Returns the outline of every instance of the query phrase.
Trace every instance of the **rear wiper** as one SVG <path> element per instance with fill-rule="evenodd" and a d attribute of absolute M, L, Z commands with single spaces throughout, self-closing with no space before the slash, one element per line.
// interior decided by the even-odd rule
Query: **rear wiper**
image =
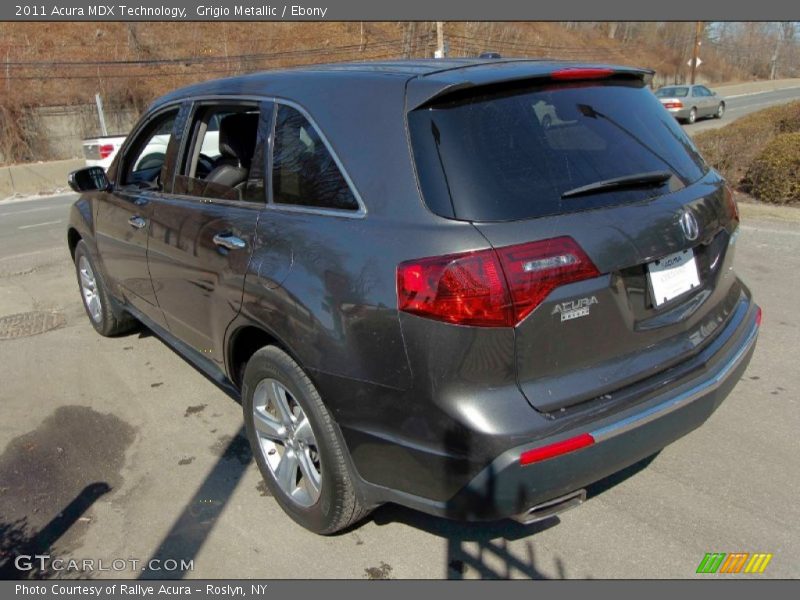
<path fill-rule="evenodd" d="M 667 171 L 652 171 L 604 180 L 571 189 L 561 194 L 561 198 L 563 199 L 620 189 L 625 188 L 632 188 L 653 186 L 662 184 L 669 180 L 673 174 Z"/>

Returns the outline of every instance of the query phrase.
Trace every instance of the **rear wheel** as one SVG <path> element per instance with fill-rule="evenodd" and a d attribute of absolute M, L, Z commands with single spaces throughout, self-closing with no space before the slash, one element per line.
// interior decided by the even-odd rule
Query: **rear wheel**
<path fill-rule="evenodd" d="M 369 511 L 359 502 L 347 462 L 345 445 L 314 385 L 296 362 L 276 346 L 267 346 L 254 354 L 245 368 L 243 387 L 243 410 L 247 434 L 260 471 L 277 502 L 290 517 L 305 528 L 320 534 L 330 534 L 345 528 L 363 518 Z"/>
<path fill-rule="evenodd" d="M 696 108 L 692 108 L 688 116 L 687 121 L 690 124 L 694 124 L 696 120 L 697 116 L 697 112 Z"/>
<path fill-rule="evenodd" d="M 102 277 L 91 256 L 85 242 L 81 240 L 76 246 L 74 256 L 77 278 L 85 310 L 95 330 L 102 335 L 108 337 L 118 335 L 131 330 L 136 327 L 137 321 L 113 302 L 109 295 Z"/>

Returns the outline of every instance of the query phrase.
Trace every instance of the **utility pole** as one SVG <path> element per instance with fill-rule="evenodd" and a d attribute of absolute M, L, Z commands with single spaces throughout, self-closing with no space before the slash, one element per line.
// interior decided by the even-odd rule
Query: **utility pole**
<path fill-rule="evenodd" d="M 444 33 L 443 27 L 444 23 L 441 21 L 436 21 L 437 35 L 437 48 L 435 52 L 435 58 L 445 58 L 445 54 Z"/>
<path fill-rule="evenodd" d="M 95 96 L 96 103 L 102 136 L 108 136 L 102 100 L 100 93 L 96 93 Z"/>
<path fill-rule="evenodd" d="M 771 59 L 770 80 L 774 80 L 777 75 L 777 68 L 780 48 L 781 42 L 781 34 L 782 33 L 778 32 L 777 36 L 775 49 Z"/>
<path fill-rule="evenodd" d="M 691 66 L 691 84 L 695 84 L 696 72 L 699 56 L 699 49 L 701 42 L 700 38 L 702 33 L 703 25 L 703 21 L 697 21 L 696 25 L 693 48 Z"/>

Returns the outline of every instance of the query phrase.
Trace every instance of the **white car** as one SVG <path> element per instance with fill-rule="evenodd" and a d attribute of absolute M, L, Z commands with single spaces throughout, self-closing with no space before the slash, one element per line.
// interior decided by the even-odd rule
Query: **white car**
<path fill-rule="evenodd" d="M 128 136 L 105 136 L 84 139 L 82 143 L 86 166 L 99 166 L 107 170 Z M 163 162 L 165 157 L 170 134 L 155 135 L 145 148 L 133 169 L 138 169 L 147 162 L 157 160 Z M 220 155 L 218 143 L 219 137 L 218 122 L 212 122 L 204 139 L 201 152 L 212 159 Z"/>

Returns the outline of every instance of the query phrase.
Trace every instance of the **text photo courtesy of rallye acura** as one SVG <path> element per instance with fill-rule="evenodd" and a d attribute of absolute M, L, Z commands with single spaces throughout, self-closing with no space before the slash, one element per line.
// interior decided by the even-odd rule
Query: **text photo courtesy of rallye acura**
<path fill-rule="evenodd" d="M 152 104 L 107 170 L 92 166 L 70 174 L 70 185 L 82 194 L 72 208 L 67 236 L 87 314 L 100 335 L 118 335 L 142 323 L 242 404 L 246 429 L 260 471 L 278 503 L 295 521 L 315 532 L 332 533 L 360 520 L 374 507 L 390 501 L 453 519 L 535 521 L 583 502 L 587 485 L 643 459 L 702 424 L 733 388 L 752 357 L 762 313 L 732 268 L 740 215 L 730 191 L 646 85 L 652 72 L 635 68 L 524 60 L 463 59 L 324 65 L 206 82 L 172 92 Z M 165 142 L 166 151 L 147 155 L 154 137 Z"/>

